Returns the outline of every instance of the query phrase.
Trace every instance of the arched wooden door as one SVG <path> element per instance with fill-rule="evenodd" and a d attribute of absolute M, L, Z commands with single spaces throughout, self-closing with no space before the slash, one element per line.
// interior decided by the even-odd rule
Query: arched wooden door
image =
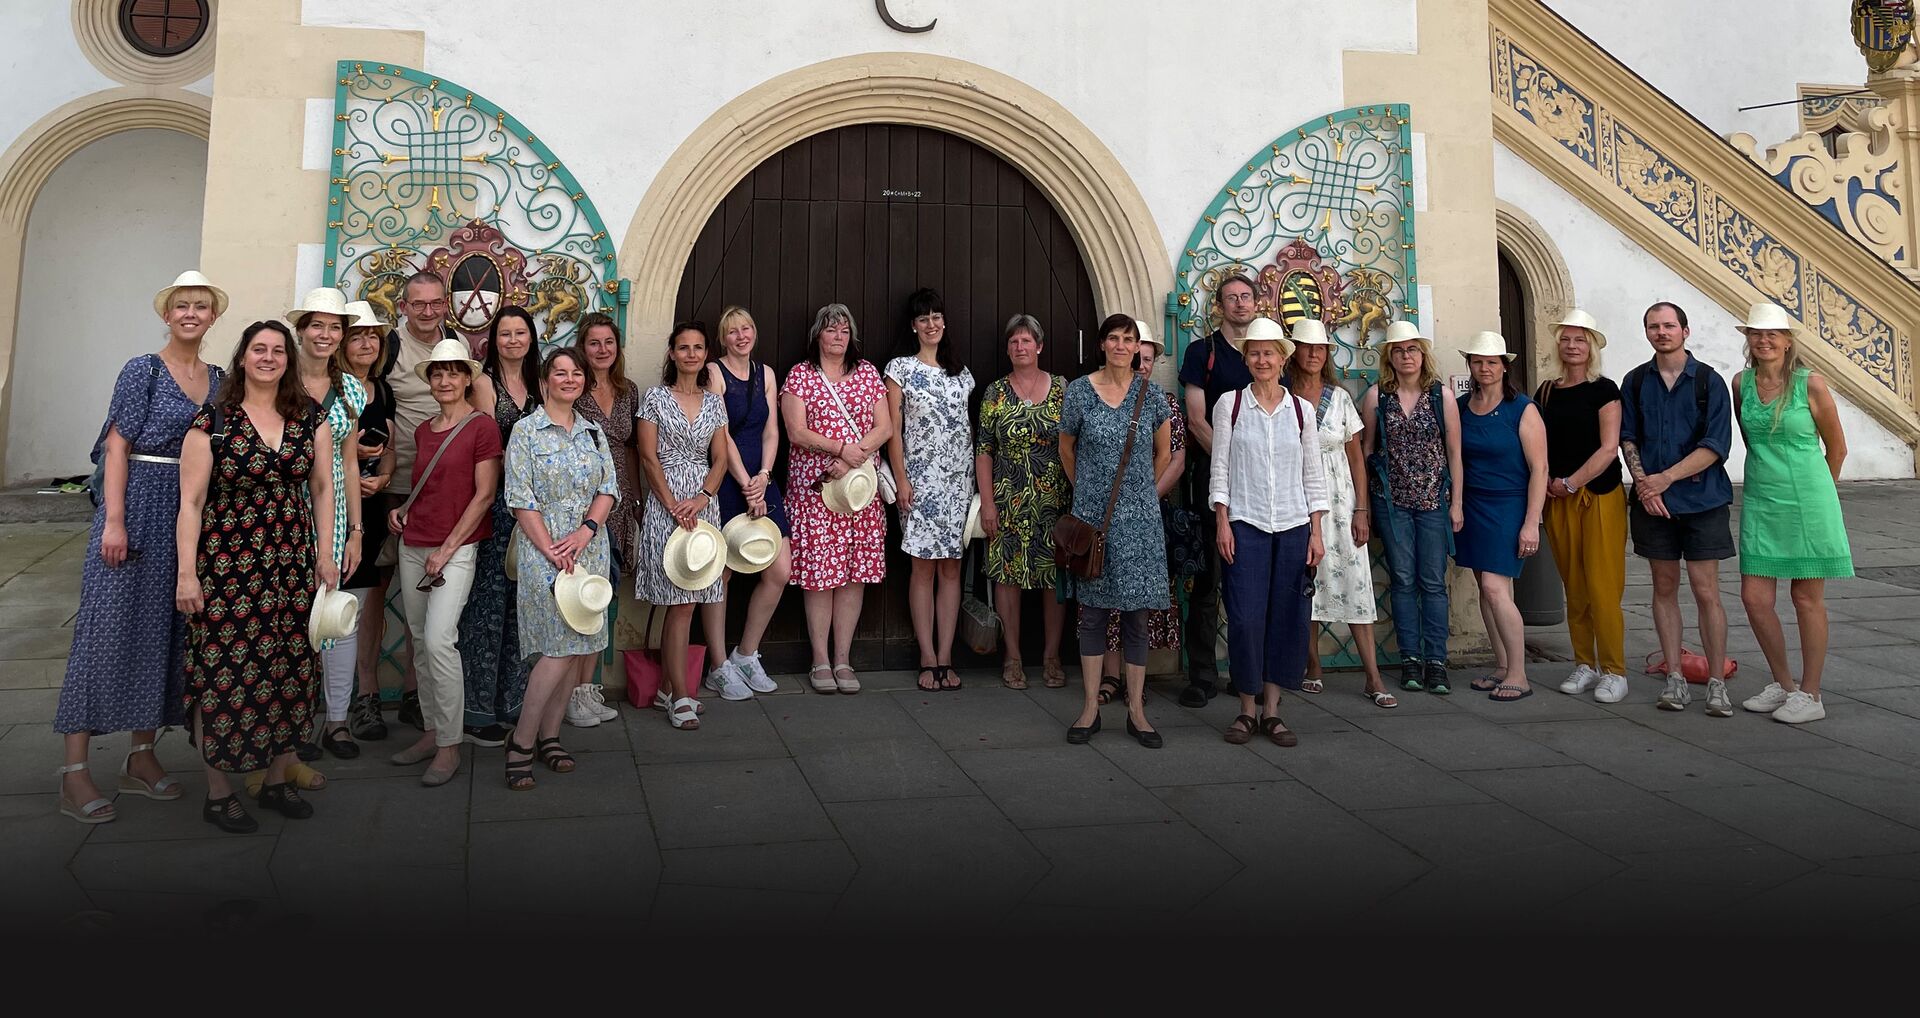
<path fill-rule="evenodd" d="M 980 388 L 1008 371 L 1001 331 L 1009 316 L 1023 312 L 1039 318 L 1048 336 L 1042 366 L 1070 377 L 1079 374 L 1080 337 L 1092 334 L 1099 321 L 1086 268 L 1065 222 L 1037 187 L 1008 162 L 968 141 L 930 128 L 874 123 L 837 129 L 800 141 L 759 166 L 727 196 L 701 233 L 680 280 L 676 316 L 714 323 L 725 306 L 739 303 L 753 312 L 760 331 L 760 358 L 771 361 L 781 377 L 804 353 L 807 329 L 818 307 L 837 300 L 853 310 L 865 354 L 877 367 L 912 348 L 904 301 L 917 288 L 930 285 L 944 296 L 949 342 L 957 343 Z M 857 667 L 907 667 L 916 657 L 906 595 L 907 559 L 897 549 L 897 519 L 890 519 L 888 581 L 869 592 L 853 657 Z M 800 598 L 794 591 L 783 601 L 763 649 L 769 669 L 805 670 L 808 655 Z M 729 639 L 737 635 L 751 581 L 730 590 Z M 635 374 L 647 378 L 654 366 L 641 365 Z M 784 477 L 784 454 L 774 476 Z"/>

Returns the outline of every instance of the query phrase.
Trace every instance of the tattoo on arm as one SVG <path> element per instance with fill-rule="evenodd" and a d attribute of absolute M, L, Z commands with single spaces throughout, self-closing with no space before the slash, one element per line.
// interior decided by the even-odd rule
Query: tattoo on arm
<path fill-rule="evenodd" d="M 1636 483 L 1644 481 L 1647 475 L 1642 465 L 1640 456 L 1636 443 L 1629 441 L 1621 444 L 1623 455 L 1629 470 Z"/>

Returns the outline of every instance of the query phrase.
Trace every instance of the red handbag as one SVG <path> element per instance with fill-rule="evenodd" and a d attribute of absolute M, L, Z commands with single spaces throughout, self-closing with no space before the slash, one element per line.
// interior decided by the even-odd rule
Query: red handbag
<path fill-rule="evenodd" d="M 642 648 L 622 650 L 627 682 L 627 700 L 633 707 L 650 708 L 654 706 L 654 699 L 665 682 L 663 666 L 658 649 Z M 700 681 L 703 671 L 705 649 L 703 645 L 691 644 L 687 649 L 688 696 L 698 699 L 701 690 Z"/>
<path fill-rule="evenodd" d="M 1709 680 L 1708 661 L 1704 656 L 1682 646 L 1681 674 L 1691 684 L 1704 684 Z M 1669 672 L 1664 658 L 1655 661 L 1658 650 L 1647 655 L 1645 670 L 1646 675 L 1663 677 Z M 1738 668 L 1737 662 L 1729 657 L 1724 660 L 1725 667 L 1723 674 L 1726 679 L 1733 678 Z"/>

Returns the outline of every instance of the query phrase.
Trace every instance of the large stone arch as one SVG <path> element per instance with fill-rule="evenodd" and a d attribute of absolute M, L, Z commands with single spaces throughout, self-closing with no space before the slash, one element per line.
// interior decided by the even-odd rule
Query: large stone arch
<path fill-rule="evenodd" d="M 0 477 L 4 473 L 16 332 L 28 220 L 35 201 L 43 186 L 63 161 L 92 142 L 123 131 L 158 128 L 182 132 L 206 141 L 210 134 L 210 98 L 180 89 L 131 86 L 103 91 L 74 100 L 48 114 L 21 135 L 0 157 L 0 284 L 0 364 Z"/>
<path fill-rule="evenodd" d="M 728 192 L 760 163 L 802 138 L 837 127 L 878 122 L 923 125 L 958 135 L 993 151 L 1028 175 L 1061 212 L 1082 251 L 1101 312 L 1122 311 L 1156 322 L 1172 276 L 1164 243 L 1143 197 L 1105 143 L 1058 102 L 1018 80 L 976 64 L 932 54 L 878 53 L 845 57 L 803 67 L 768 80 L 729 102 L 700 125 L 665 163 L 642 200 L 620 247 L 620 267 L 636 282 L 628 314 L 631 336 L 641 339 L 643 364 L 672 324 L 676 283 L 700 231 Z"/>
<path fill-rule="evenodd" d="M 1496 201 L 1495 222 L 1496 243 L 1518 271 L 1530 302 L 1529 334 L 1525 339 L 1532 378 L 1544 378 L 1556 370 L 1556 358 L 1549 338 L 1554 333 L 1548 325 L 1576 306 L 1574 287 L 1570 273 L 1557 247 L 1545 229 L 1529 214 L 1504 200 Z"/>

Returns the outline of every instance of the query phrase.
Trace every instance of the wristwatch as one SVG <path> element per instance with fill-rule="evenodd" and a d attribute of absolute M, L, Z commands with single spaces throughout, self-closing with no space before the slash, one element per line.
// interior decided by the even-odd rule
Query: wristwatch
<path fill-rule="evenodd" d="M 589 518 L 583 519 L 582 525 L 586 527 L 596 535 L 599 531 L 600 527 L 599 523 Z"/>
<path fill-rule="evenodd" d="M 718 497 L 714 493 L 706 491 L 703 487 L 700 491 L 700 493 L 711 501 Z"/>

